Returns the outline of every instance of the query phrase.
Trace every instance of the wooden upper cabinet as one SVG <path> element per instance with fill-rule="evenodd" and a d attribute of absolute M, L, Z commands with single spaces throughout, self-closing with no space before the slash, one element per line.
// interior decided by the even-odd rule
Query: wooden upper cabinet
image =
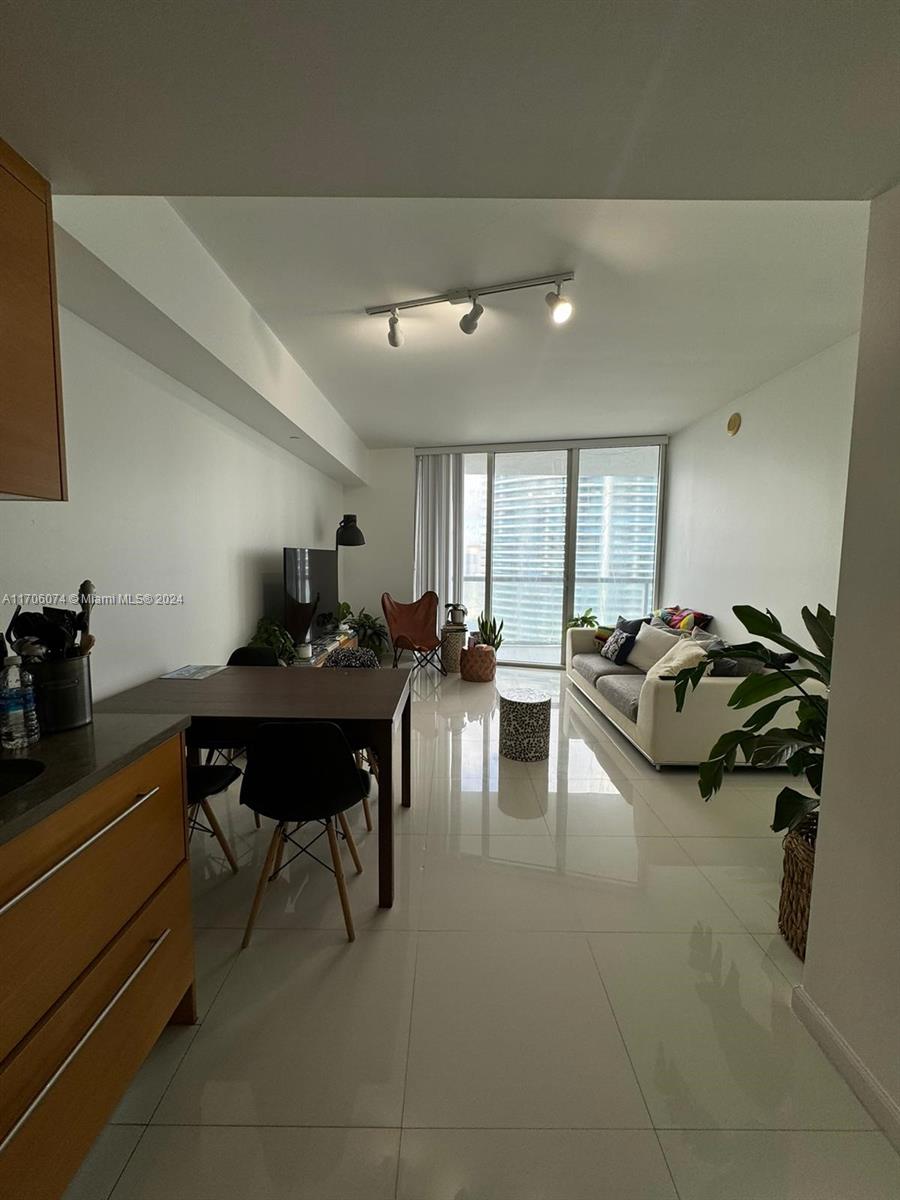
<path fill-rule="evenodd" d="M 0 138 L 0 497 L 66 500 L 66 481 L 51 199 L 49 183 Z"/>

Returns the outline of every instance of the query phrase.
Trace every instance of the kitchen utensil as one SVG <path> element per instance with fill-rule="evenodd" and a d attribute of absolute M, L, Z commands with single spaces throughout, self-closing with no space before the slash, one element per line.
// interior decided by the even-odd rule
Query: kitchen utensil
<path fill-rule="evenodd" d="M 80 654 L 88 654 L 95 641 L 90 632 L 91 610 L 93 606 L 95 593 L 95 587 L 90 579 L 85 579 L 79 587 L 80 618 L 79 623 L 81 633 L 79 650 Z M 91 644 L 84 648 L 89 638 Z"/>

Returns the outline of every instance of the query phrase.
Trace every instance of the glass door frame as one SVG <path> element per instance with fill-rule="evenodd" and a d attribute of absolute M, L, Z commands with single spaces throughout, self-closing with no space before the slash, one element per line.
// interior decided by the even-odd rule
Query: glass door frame
<path fill-rule="evenodd" d="M 493 593 L 493 565 L 492 561 L 495 454 L 537 451 L 565 450 L 567 454 L 566 515 L 563 587 L 563 622 L 560 640 L 560 653 L 557 663 L 538 663 L 505 659 L 500 665 L 555 670 L 565 666 L 565 614 L 574 612 L 578 498 L 580 453 L 582 449 L 657 446 L 659 454 L 657 483 L 656 530 L 652 607 L 658 607 L 660 575 L 663 553 L 668 435 L 642 437 L 623 437 L 502 443 L 492 443 L 416 448 L 414 454 L 486 454 L 485 579 L 485 610 L 491 616 Z"/>

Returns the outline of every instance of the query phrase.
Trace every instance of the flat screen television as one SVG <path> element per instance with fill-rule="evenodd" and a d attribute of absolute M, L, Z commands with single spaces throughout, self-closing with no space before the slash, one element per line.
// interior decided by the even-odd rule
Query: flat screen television
<path fill-rule="evenodd" d="M 314 640 L 332 631 L 337 625 L 338 591 L 337 551 L 284 547 L 284 578 L 285 626 L 295 641 Z"/>

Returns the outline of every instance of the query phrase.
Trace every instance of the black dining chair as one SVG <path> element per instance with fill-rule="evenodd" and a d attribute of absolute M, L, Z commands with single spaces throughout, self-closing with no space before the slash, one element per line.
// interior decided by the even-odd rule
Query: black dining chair
<path fill-rule="evenodd" d="M 281 664 L 274 649 L 268 646 L 256 645 L 247 645 L 235 649 L 231 654 L 227 662 L 227 666 L 280 666 Z"/>
<path fill-rule="evenodd" d="M 370 648 L 338 648 L 330 652 L 323 663 L 323 668 L 346 669 L 380 669 L 380 659 Z M 342 727 L 356 757 L 358 767 L 363 767 L 363 754 L 371 772 L 378 781 L 378 762 L 373 750 L 367 744 L 367 737 L 352 726 Z M 362 801 L 367 831 L 371 832 L 373 828 L 369 797 L 367 792 Z"/>
<path fill-rule="evenodd" d="M 187 770 L 187 796 L 189 841 L 195 832 L 207 833 L 216 838 L 233 872 L 237 874 L 238 866 L 234 853 L 221 827 L 209 802 L 211 797 L 224 791 L 241 776 L 240 769 L 230 764 L 188 765 Z M 199 815 L 201 810 L 208 824 L 201 822 Z"/>
<path fill-rule="evenodd" d="M 246 645 L 235 649 L 230 655 L 227 661 L 227 666 L 246 666 L 277 667 L 281 665 L 275 650 L 268 646 Z M 218 757 L 230 766 L 234 764 L 234 760 L 244 752 L 243 744 L 235 745 L 227 733 L 218 738 L 214 732 L 207 739 L 205 765 L 213 765 Z M 256 828 L 260 827 L 259 816 L 255 815 Z"/>
<path fill-rule="evenodd" d="M 367 795 L 370 775 L 358 767 L 352 749 L 342 729 L 336 723 L 321 721 L 297 721 L 293 722 L 270 722 L 260 725 L 248 745 L 240 800 L 257 814 L 276 820 L 277 824 L 265 856 L 241 947 L 247 948 L 268 884 L 300 854 L 307 854 L 334 873 L 349 942 L 356 938 L 341 858 L 339 838 L 344 837 L 358 874 L 363 868 L 345 813 Z M 311 848 L 323 836 L 327 836 L 331 859 L 330 868 Z M 297 840 L 301 827 L 318 824 L 323 827 L 306 842 Z M 289 842 L 297 851 L 285 864 L 283 855 Z"/>

